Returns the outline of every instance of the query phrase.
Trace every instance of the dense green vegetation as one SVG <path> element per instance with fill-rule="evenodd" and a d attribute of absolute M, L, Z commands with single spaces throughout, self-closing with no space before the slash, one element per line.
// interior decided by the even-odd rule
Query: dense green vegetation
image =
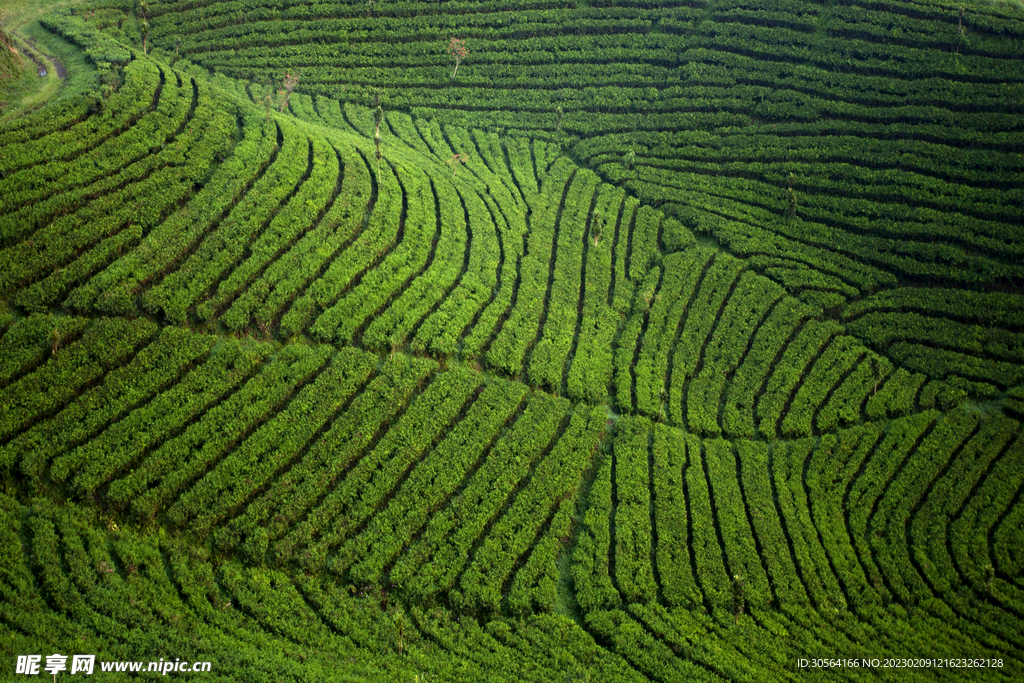
<path fill-rule="evenodd" d="M 72 66 L 61 98 L 0 126 L 0 643 L 7 654 L 96 653 L 102 660 L 209 659 L 214 680 L 779 681 L 814 675 L 828 679 L 1019 680 L 1024 674 L 1024 260 L 1024 10 L 1012 5 L 858 1 L 812 2 L 312 2 L 304 0 L 115 0 L 52 10 L 33 29 Z M 969 658 L 987 666 L 866 667 L 861 658 Z M 799 658 L 856 659 L 859 666 L 800 669 Z M 455 73 L 451 38 L 466 41 Z"/>

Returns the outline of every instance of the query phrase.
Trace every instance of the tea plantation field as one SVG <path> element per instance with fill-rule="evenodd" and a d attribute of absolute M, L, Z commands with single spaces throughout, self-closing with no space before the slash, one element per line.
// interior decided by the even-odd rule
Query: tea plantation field
<path fill-rule="evenodd" d="M 0 125 L 0 680 L 14 677 L 19 655 L 66 655 L 95 654 L 98 661 L 209 660 L 208 681 L 565 681 L 1022 680 L 1024 665 L 1024 5 L 986 1 L 906 0 L 481 0 L 86 0 L 50 6 L 0 44 L 55 52 L 67 65 L 61 93 Z M 133 674 L 101 672 L 97 680 L 127 680 Z"/>

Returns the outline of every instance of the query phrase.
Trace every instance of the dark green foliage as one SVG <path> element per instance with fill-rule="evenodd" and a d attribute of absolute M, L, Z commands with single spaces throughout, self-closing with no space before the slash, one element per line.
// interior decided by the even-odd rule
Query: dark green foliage
<path fill-rule="evenodd" d="M 150 0 L 58 9 L 33 30 L 76 44 L 98 74 L 93 97 L 70 97 L 0 129 L 0 635 L 10 653 L 93 651 L 110 660 L 178 656 L 214 662 L 213 680 L 789 681 L 804 675 L 799 657 L 979 657 L 999 668 L 915 668 L 917 678 L 1021 678 L 1024 365 L 1019 111 L 1024 15 L 1011 6 L 949 6 L 872 0 L 682 2 L 343 3 L 300 0 Z M 858 666 L 818 673 L 828 678 L 904 680 L 907 669 Z M 445 47 L 461 35 L 473 51 L 454 81 Z"/>

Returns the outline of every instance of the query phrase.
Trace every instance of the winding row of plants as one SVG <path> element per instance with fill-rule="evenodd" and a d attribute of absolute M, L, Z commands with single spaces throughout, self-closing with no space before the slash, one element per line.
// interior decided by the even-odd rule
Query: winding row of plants
<path fill-rule="evenodd" d="M 27 651 L 50 646 L 128 659 L 173 646 L 261 679 L 421 678 L 489 680 L 792 680 L 797 657 L 973 656 L 1002 662 L 997 670 L 929 670 L 934 678 L 1021 676 L 1022 544 L 1021 327 L 1015 238 L 1017 126 L 999 98 L 1018 88 L 1011 11 L 972 9 L 949 31 L 950 10 L 921 4 L 770 7 L 757 3 L 576 8 L 572 3 L 454 4 L 336 5 L 184 0 L 148 6 L 154 56 L 118 41 L 108 13 L 55 12 L 43 24 L 82 46 L 113 87 L 105 98 L 81 98 L 0 130 L 0 405 L 3 542 L 0 632 Z M 461 25 L 474 48 L 457 80 L 441 79 L 441 36 Z M 302 92 L 275 92 L 260 80 L 300 65 Z M 898 678 L 903 671 L 841 669 L 836 678 Z M 374 34 L 383 25 L 395 39 L 386 68 Z M 229 75 L 257 80 L 246 84 L 175 59 L 172 50 Z M 870 142 L 880 129 L 900 141 L 899 154 Z M 513 115 L 538 125 L 528 136 L 508 133 Z M 383 110 L 365 106 L 377 86 L 388 87 Z M 975 144 L 955 163 L 942 148 Z"/>

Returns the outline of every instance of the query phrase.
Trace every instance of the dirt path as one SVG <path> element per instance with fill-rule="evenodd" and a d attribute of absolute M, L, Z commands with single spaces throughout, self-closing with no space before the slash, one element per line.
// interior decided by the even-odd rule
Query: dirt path
<path fill-rule="evenodd" d="M 51 62 L 58 77 L 62 80 L 66 79 L 67 72 L 64 66 L 61 62 L 51 55 L 47 55 L 47 57 Z"/>
<path fill-rule="evenodd" d="M 34 39 L 30 38 L 26 41 L 32 46 L 34 52 L 44 57 L 50 61 L 59 79 L 64 80 L 67 75 L 67 71 L 62 63 L 52 55 L 47 54 L 39 50 Z M 30 59 L 39 67 L 45 66 L 36 58 L 35 54 L 29 53 Z"/>

